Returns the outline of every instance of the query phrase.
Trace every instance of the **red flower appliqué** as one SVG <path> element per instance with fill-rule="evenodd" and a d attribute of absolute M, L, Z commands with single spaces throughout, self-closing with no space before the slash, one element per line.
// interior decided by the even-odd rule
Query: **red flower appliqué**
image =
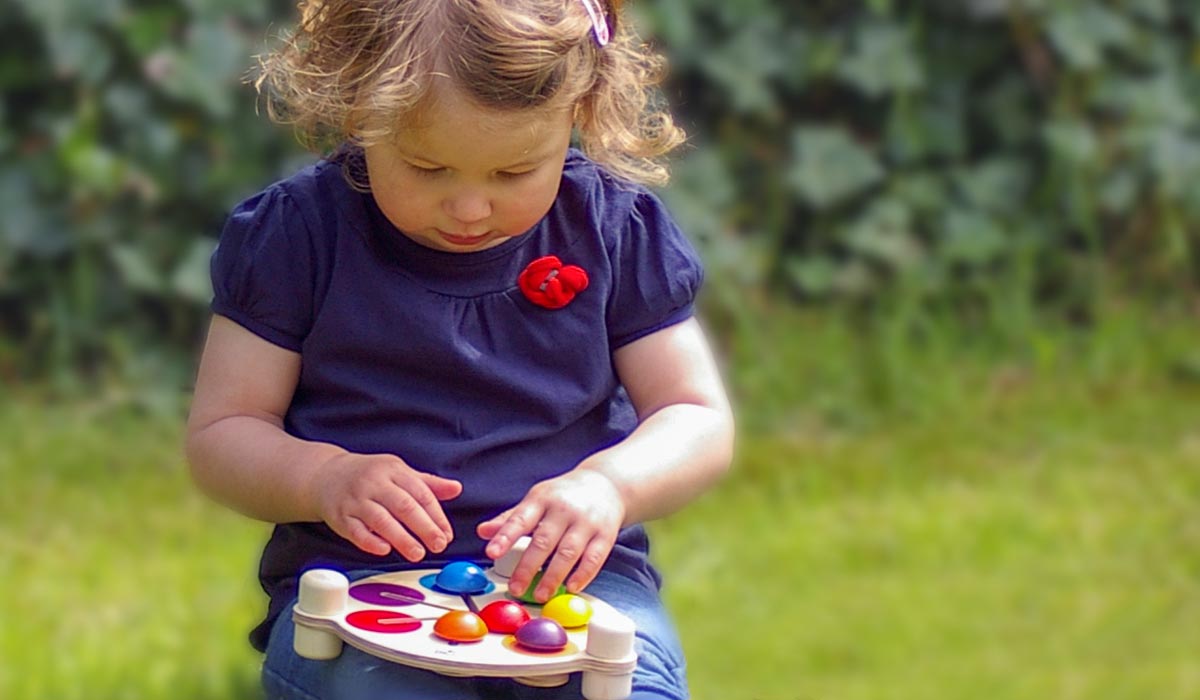
<path fill-rule="evenodd" d="M 523 270 L 518 279 L 518 285 L 525 296 L 533 303 L 549 309 L 559 309 L 571 302 L 577 294 L 587 288 L 589 282 L 587 273 L 580 267 L 573 265 L 564 265 L 558 257 L 552 255 L 542 257 L 533 261 Z"/>

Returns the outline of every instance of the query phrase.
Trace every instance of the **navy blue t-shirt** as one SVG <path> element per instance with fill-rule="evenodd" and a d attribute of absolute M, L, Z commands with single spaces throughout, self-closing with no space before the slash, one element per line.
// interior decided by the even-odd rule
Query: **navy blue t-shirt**
<path fill-rule="evenodd" d="M 703 272 L 696 253 L 655 196 L 644 189 L 616 181 L 574 149 L 568 155 L 559 192 L 550 212 L 528 233 L 479 252 L 451 253 L 423 247 L 392 227 L 371 196 L 348 185 L 341 161 L 322 161 L 240 203 L 229 218 L 212 261 L 213 312 L 229 318 L 269 342 L 302 355 L 299 382 L 285 419 L 285 431 L 299 438 L 332 443 L 354 452 L 396 454 L 415 469 L 462 481 L 463 494 L 443 504 L 456 536 L 446 551 L 415 566 L 434 567 L 456 558 L 486 562 L 476 525 L 518 502 L 535 483 L 570 470 L 588 455 L 624 439 L 636 426 L 636 415 L 613 369 L 611 353 L 626 343 L 690 317 Z M 251 637 L 263 649 L 270 624 L 295 593 L 298 575 L 308 568 L 395 569 L 414 566 L 395 553 L 382 557 L 364 553 L 321 523 L 278 524 L 263 553 L 259 577 L 271 600 L 267 618 Z M 590 284 L 563 308 L 548 309 L 531 302 L 516 284 L 519 275 L 531 261 L 550 254 L 585 270 Z M 654 587 L 660 580 L 648 560 L 648 541 L 641 525 L 623 529 L 605 567 Z"/>

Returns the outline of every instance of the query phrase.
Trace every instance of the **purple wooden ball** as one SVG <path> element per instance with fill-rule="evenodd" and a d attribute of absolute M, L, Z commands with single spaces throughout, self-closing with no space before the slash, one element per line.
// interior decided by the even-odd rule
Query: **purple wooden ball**
<path fill-rule="evenodd" d="M 557 621 L 547 618 L 542 617 L 531 619 L 516 630 L 515 637 L 517 643 L 532 650 L 544 652 L 553 652 L 562 650 L 567 644 L 568 638 L 564 629 Z"/>

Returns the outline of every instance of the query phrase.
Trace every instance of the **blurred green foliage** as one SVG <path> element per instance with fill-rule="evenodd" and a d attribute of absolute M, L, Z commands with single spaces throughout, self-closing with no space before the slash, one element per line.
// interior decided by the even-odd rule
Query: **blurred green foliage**
<path fill-rule="evenodd" d="M 289 135 L 258 118 L 253 92 L 241 82 L 254 54 L 261 50 L 269 21 L 288 12 L 290 3 L 271 0 L 193 0 L 154 2 L 127 0 L 20 0 L 0 14 L 0 210 L 0 379 L 122 372 L 131 375 L 153 370 L 195 346 L 210 293 L 207 264 L 225 214 L 234 203 L 287 169 L 298 152 Z"/>
<path fill-rule="evenodd" d="M 667 97 L 695 137 L 667 194 L 680 219 L 704 249 L 710 264 L 714 316 L 736 330 L 749 289 L 772 301 L 841 302 L 1019 326 L 1044 307 L 1085 319 L 1106 295 L 1134 290 L 1184 300 L 1196 290 L 1200 223 L 1200 118 L 1200 6 L 1188 0 L 897 0 L 785 2 L 778 0 L 645 0 L 630 5 L 637 22 L 673 59 Z M 286 129 L 267 124 L 242 77 L 294 9 L 283 0 L 14 0 L 0 22 L 0 383 L 29 377 L 158 376 L 167 368 L 185 383 L 206 316 L 208 255 L 231 205 L 307 158 Z"/>
<path fill-rule="evenodd" d="M 692 126 L 698 148 L 681 168 L 674 199 L 691 232 L 723 252 L 709 260 L 731 268 L 725 278 L 762 283 L 793 298 L 946 309 L 958 318 L 1026 316 L 1044 307 L 1085 317 L 1107 293 L 1166 293 L 1178 299 L 1196 290 L 1200 225 L 1200 117 L 1200 5 L 1186 0 L 899 0 L 784 2 L 773 0 L 659 0 L 634 4 L 673 58 L 670 94 Z"/>

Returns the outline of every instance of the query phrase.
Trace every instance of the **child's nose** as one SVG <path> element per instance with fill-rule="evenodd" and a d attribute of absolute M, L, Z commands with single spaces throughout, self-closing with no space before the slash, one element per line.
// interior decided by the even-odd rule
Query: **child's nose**
<path fill-rule="evenodd" d="M 458 222 L 468 224 L 480 221 L 491 215 L 492 209 L 490 200 L 485 193 L 477 191 L 465 191 L 448 198 L 443 202 L 444 212 Z"/>

